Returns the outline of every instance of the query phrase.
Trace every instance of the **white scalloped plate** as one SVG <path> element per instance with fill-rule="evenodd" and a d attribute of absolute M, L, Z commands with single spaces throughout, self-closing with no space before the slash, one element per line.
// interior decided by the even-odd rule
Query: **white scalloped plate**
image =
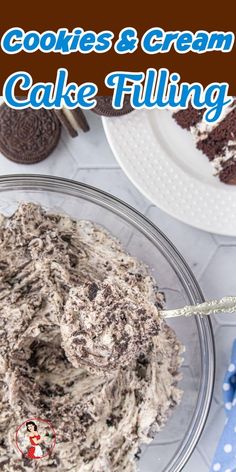
<path fill-rule="evenodd" d="M 220 182 L 218 178 L 213 175 L 213 168 L 206 157 L 199 151 L 195 147 L 190 133 L 180 128 L 173 119 L 169 111 L 154 110 L 150 111 L 141 110 L 116 118 L 103 118 L 103 124 L 108 141 L 115 156 L 124 171 L 133 183 L 150 201 L 169 214 L 186 223 L 207 231 L 236 237 L 236 186 L 228 186 Z"/>

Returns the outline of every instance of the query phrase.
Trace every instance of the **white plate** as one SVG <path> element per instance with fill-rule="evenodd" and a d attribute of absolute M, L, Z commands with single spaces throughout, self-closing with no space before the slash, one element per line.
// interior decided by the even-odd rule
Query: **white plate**
<path fill-rule="evenodd" d="M 150 111 L 142 110 L 133 112 L 118 118 L 103 118 L 103 124 L 108 141 L 116 158 L 126 174 L 137 188 L 153 203 L 171 215 L 188 224 L 210 232 L 232 236 L 236 236 L 236 186 L 228 186 L 220 182 L 218 178 L 213 175 L 213 168 L 209 162 L 207 157 L 195 148 L 192 138 L 189 132 L 182 129 L 176 124 L 169 111 L 154 110 Z"/>

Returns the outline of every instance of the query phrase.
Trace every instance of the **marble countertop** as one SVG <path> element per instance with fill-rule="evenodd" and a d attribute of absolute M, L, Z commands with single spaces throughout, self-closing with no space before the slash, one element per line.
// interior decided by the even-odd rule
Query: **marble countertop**
<path fill-rule="evenodd" d="M 157 208 L 141 195 L 124 174 L 113 156 L 106 139 L 100 118 L 90 111 L 87 116 L 92 131 L 72 139 L 63 131 L 58 147 L 48 159 L 32 166 L 18 165 L 7 160 L 0 154 L 0 174 L 34 173 L 55 175 L 74 179 L 100 188 L 120 198 L 142 212 L 160 228 L 172 241 L 187 261 L 198 281 L 206 298 L 220 297 L 226 294 L 235 293 L 236 239 L 207 233 L 188 226 L 172 218 Z M 226 315 L 222 318 L 216 316 L 213 320 L 213 326 L 216 345 L 216 380 L 213 400 L 207 424 L 198 445 L 189 462 L 184 468 L 184 472 L 208 472 L 211 460 L 225 421 L 225 416 L 222 404 L 221 393 L 222 380 L 229 360 L 230 352 L 233 341 L 236 336 L 236 316 Z"/>

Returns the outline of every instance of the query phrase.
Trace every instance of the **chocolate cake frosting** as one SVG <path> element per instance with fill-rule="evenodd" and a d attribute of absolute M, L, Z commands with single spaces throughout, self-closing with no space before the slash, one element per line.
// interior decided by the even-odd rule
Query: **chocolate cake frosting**
<path fill-rule="evenodd" d="M 183 128 L 188 130 L 192 133 L 197 149 L 201 150 L 208 158 L 212 163 L 216 174 L 223 183 L 235 185 L 236 179 L 236 100 L 231 105 L 227 107 L 220 120 L 216 123 L 211 124 L 207 123 L 203 120 L 203 116 L 204 110 L 195 110 L 191 105 L 185 110 L 181 110 L 173 114 L 173 116 L 177 123 Z"/>
<path fill-rule="evenodd" d="M 62 472 L 135 472 L 137 467 L 136 458 L 140 443 L 149 443 L 154 435 L 165 423 L 171 410 L 182 399 L 178 385 L 182 348 L 174 333 L 162 318 L 155 327 L 146 323 L 146 313 L 163 306 L 163 296 L 144 265 L 126 253 L 120 244 L 107 231 L 88 221 L 75 221 L 66 216 L 47 213 L 40 206 L 26 203 L 21 205 L 10 218 L 0 215 L 0 402 L 0 471 L 5 472 L 32 471 L 47 472 L 55 470 Z M 50 455 L 39 460 L 30 460 L 27 456 L 27 447 L 21 457 L 15 443 L 16 430 L 23 422 L 32 417 L 50 421 L 56 432 L 56 446 Z M 110 324 L 105 326 L 107 352 L 100 352 L 100 335 L 104 328 L 101 307 L 109 312 Z M 122 353 L 122 347 L 130 342 L 131 361 L 116 365 L 116 352 Z M 104 363 L 104 371 L 94 369 L 95 347 Z M 137 322 L 139 327 L 135 332 L 143 341 L 138 348 L 132 340 L 132 325 Z M 112 325 L 117 322 L 121 324 L 118 339 L 113 338 Z M 107 355 L 113 364 L 113 369 L 106 372 Z M 94 311 L 99 319 L 94 319 Z M 147 335 L 147 340 L 143 334 L 143 329 Z"/>

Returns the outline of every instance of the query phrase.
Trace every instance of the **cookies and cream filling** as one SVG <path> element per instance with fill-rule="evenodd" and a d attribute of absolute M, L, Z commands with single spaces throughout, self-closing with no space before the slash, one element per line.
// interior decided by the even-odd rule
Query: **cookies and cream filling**
<path fill-rule="evenodd" d="M 173 331 L 161 320 L 155 333 L 139 350 L 132 342 L 132 328 L 135 320 L 139 322 L 139 330 L 146 329 L 149 335 L 153 327 L 145 324 L 146 313 L 140 310 L 139 301 L 147 312 L 163 304 L 163 294 L 159 292 L 155 281 L 149 274 L 146 267 L 135 258 L 127 254 L 119 243 L 104 229 L 88 221 L 76 221 L 66 216 L 47 213 L 40 206 L 24 202 L 10 218 L 1 215 L 0 220 L 0 404 L 0 468 L 2 472 L 16 472 L 36 470 L 42 472 L 57 470 L 61 472 L 134 472 L 137 468 L 136 456 L 141 443 L 149 443 L 154 435 L 165 424 L 171 409 L 181 400 L 181 392 L 178 387 L 182 348 Z M 99 348 L 101 317 L 96 325 L 93 313 L 94 306 L 99 316 L 99 303 L 111 310 L 111 324 L 105 331 L 108 352 L 116 352 L 117 340 L 113 339 L 112 324 L 112 310 L 119 323 L 119 316 L 127 316 L 127 334 L 120 334 L 125 346 L 131 337 L 131 351 L 136 348 L 136 360 L 132 357 L 129 363 L 109 371 L 95 371 L 80 361 L 91 343 L 92 348 Z M 23 421 L 33 417 L 45 418 L 51 422 L 56 432 L 56 446 L 52 454 L 33 463 L 26 456 L 20 457 L 15 444 L 16 429 Z M 106 353 L 102 352 L 102 358 L 106 360 Z M 122 318 L 120 328 L 124 327 Z"/>

